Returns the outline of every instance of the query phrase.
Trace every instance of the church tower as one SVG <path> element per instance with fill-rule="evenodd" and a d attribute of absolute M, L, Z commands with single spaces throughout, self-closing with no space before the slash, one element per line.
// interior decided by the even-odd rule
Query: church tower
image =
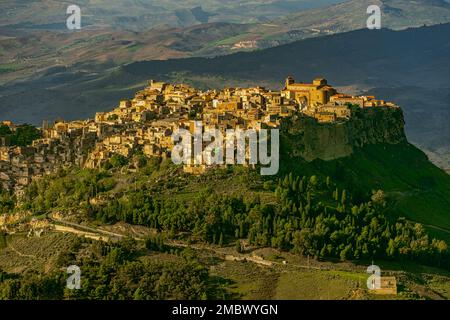
<path fill-rule="evenodd" d="M 293 77 L 292 76 L 288 76 L 285 83 L 285 88 L 288 89 L 290 85 L 294 84 L 295 81 Z"/>

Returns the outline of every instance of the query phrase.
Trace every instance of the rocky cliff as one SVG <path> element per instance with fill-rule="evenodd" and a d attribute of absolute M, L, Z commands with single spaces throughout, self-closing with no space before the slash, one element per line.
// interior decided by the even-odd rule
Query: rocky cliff
<path fill-rule="evenodd" d="M 403 113 L 401 109 L 396 107 L 378 107 L 376 108 L 367 108 L 354 111 L 351 120 L 332 123 L 319 123 L 314 119 L 306 116 L 300 117 L 294 117 L 284 120 L 281 127 L 281 137 L 282 148 L 286 148 L 287 152 L 289 156 L 296 157 L 300 156 L 308 161 L 312 161 L 316 159 L 331 160 L 351 155 L 356 148 L 371 144 L 396 144 L 406 141 L 404 129 L 404 124 Z"/>

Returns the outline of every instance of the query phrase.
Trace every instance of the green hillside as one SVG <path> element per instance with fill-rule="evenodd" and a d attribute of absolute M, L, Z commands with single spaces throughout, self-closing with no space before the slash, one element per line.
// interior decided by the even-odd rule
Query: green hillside
<path fill-rule="evenodd" d="M 233 165 L 227 169 L 214 169 L 201 176 L 194 176 L 183 173 L 180 167 L 173 165 L 169 159 L 159 163 L 156 159 L 143 166 L 144 160 L 137 154 L 130 163 L 140 162 L 143 167 L 136 172 L 127 172 L 127 161 L 116 162 L 112 157 L 110 165 L 101 170 L 83 170 L 75 169 L 60 172 L 57 177 L 49 177 L 31 184 L 22 203 L 22 208 L 39 215 L 57 211 L 65 214 L 76 212 L 76 220 L 109 224 L 121 221 L 154 228 L 176 239 L 182 234 L 195 241 L 226 244 L 243 237 L 262 246 L 272 246 L 287 250 L 296 250 L 295 233 L 310 228 L 317 228 L 323 219 L 333 221 L 329 231 L 319 236 L 327 244 L 331 246 L 319 255 L 340 258 L 347 257 L 343 252 L 346 246 L 355 251 L 347 256 L 352 259 L 368 258 L 372 255 L 384 258 L 390 239 L 401 239 L 398 228 L 406 228 L 411 235 L 407 242 L 398 242 L 398 247 L 414 245 L 408 243 L 424 236 L 420 229 L 415 229 L 414 223 L 422 223 L 431 233 L 425 243 L 436 237 L 449 241 L 450 220 L 447 209 L 450 203 L 450 176 L 430 163 L 421 151 L 407 143 L 371 145 L 359 149 L 351 156 L 331 161 L 316 160 L 309 163 L 299 158 L 288 157 L 289 147 L 282 139 L 281 169 L 277 177 L 261 177 L 258 171 Z M 374 229 L 367 243 L 380 243 L 363 254 L 357 253 L 365 230 L 375 217 L 380 226 Z M 335 243 L 331 236 L 335 227 L 337 232 L 350 232 L 344 241 Z M 425 257 L 417 252 L 417 258 L 424 263 L 433 259 L 429 248 Z M 365 217 L 355 221 L 346 219 L 354 215 Z M 322 245 L 311 250 L 318 256 Z M 377 191 L 380 199 L 374 201 Z"/>
<path fill-rule="evenodd" d="M 200 176 L 187 175 L 169 160 L 143 159 L 138 153 L 126 161 L 113 161 L 101 170 L 69 169 L 43 179 L 30 185 L 19 208 L 28 210 L 41 219 L 58 211 L 65 221 L 99 230 L 118 225 L 145 228 L 148 235 L 129 256 L 120 249 L 124 244 L 103 246 L 94 242 L 67 249 L 69 243 L 55 247 L 55 255 L 50 258 L 41 257 L 40 245 L 57 238 L 50 232 L 37 240 L 18 235 L 9 236 L 0 252 L 0 267 L 8 272 L 3 274 L 4 298 L 37 298 L 47 295 L 45 289 L 39 295 L 27 294 L 27 286 L 51 282 L 57 287 L 62 282 L 54 266 L 80 265 L 90 280 L 75 297 L 59 289 L 49 298 L 144 299 L 153 297 L 142 294 L 144 283 L 128 281 L 130 276 L 128 266 L 135 265 L 144 277 L 155 270 L 167 269 L 187 274 L 200 291 L 194 292 L 185 287 L 168 292 L 160 292 L 162 299 L 177 294 L 182 298 L 244 299 L 447 299 L 449 257 L 447 244 L 432 238 L 450 239 L 445 229 L 450 225 L 447 210 L 449 202 L 450 177 L 430 163 L 422 152 L 408 143 L 369 145 L 359 149 L 351 156 L 331 161 L 316 160 L 309 163 L 299 158 L 288 157 L 289 147 L 282 139 L 281 171 L 275 177 L 262 177 L 257 170 L 235 166 L 210 171 Z M 383 269 L 383 274 L 394 275 L 399 283 L 399 296 L 373 296 L 364 289 L 366 277 L 365 268 L 373 258 Z M 28 270 L 33 265 L 42 275 L 28 279 L 10 273 Z M 226 260 L 226 255 L 250 258 L 255 254 L 264 258 L 258 262 Z M 120 270 L 111 274 L 111 283 L 95 272 L 101 270 Z M 13 281 L 24 288 L 18 294 L 8 290 Z M 100 262 L 92 262 L 85 258 L 87 251 L 97 255 Z M 126 282 L 127 291 L 116 291 L 114 284 Z M 141 163 L 136 170 L 129 170 L 128 163 Z M 425 229 L 414 221 L 433 226 Z M 192 266 L 203 274 L 190 273 Z M 25 242 L 33 240 L 34 250 Z M 30 262 L 39 257 L 39 266 Z M 169 283 L 177 283 L 178 278 L 170 278 Z M 102 291 L 93 290 L 101 284 Z"/>
<path fill-rule="evenodd" d="M 351 190 L 355 197 L 367 197 L 374 190 L 383 189 L 393 203 L 397 215 L 402 216 L 414 221 L 448 230 L 448 232 L 432 228 L 433 232 L 448 240 L 450 230 L 450 176 L 432 164 L 423 152 L 410 144 L 376 145 L 367 146 L 359 150 L 350 157 L 332 161 L 315 161 L 309 164 L 301 159 L 291 159 L 287 161 L 282 161 L 284 172 L 292 171 L 301 174 L 310 174 L 319 172 L 322 176 L 331 176 L 340 184 Z"/>

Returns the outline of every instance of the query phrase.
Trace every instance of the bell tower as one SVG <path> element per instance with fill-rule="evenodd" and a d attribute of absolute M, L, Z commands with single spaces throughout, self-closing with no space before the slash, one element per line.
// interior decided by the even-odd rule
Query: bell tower
<path fill-rule="evenodd" d="M 285 82 L 285 86 L 287 90 L 288 89 L 290 85 L 294 84 L 295 81 L 293 77 L 292 76 L 288 76 Z"/>

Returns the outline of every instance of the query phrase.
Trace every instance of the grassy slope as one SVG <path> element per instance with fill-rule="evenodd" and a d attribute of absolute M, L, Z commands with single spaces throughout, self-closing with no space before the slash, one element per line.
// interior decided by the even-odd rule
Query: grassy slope
<path fill-rule="evenodd" d="M 450 291 L 450 273 L 445 270 L 408 263 L 375 261 L 382 269 L 383 275 L 395 275 L 398 280 L 399 296 L 381 296 L 369 294 L 365 288 L 367 277 L 365 270 L 368 264 L 364 263 L 356 265 L 348 262 L 333 262 L 310 260 L 311 268 L 306 268 L 307 260 L 303 257 L 285 252 L 279 252 L 273 249 L 260 249 L 257 253 L 269 260 L 275 255 L 282 260 L 286 260 L 288 264 L 268 267 L 248 262 L 225 261 L 208 250 L 194 250 L 195 254 L 203 264 L 209 267 L 211 278 L 211 288 L 226 292 L 222 298 L 247 299 L 289 299 L 298 300 L 311 299 L 315 300 L 340 299 L 448 299 Z M 72 235 L 48 232 L 39 237 L 28 238 L 22 235 L 15 235 L 9 236 L 7 247 L 0 249 L 0 268 L 8 272 L 19 272 L 35 271 L 45 273 L 53 271 L 58 268 L 56 263 L 60 252 L 67 250 L 76 238 Z M 139 260 L 158 261 L 178 261 L 181 257 L 171 254 L 146 251 L 142 253 Z M 232 247 L 229 253 L 234 254 Z"/>
<path fill-rule="evenodd" d="M 449 299 L 449 272 L 439 269 L 426 267 L 412 263 L 396 263 L 384 261 L 375 261 L 382 268 L 382 275 L 396 276 L 398 283 L 398 295 L 375 295 L 368 292 L 366 288 L 367 275 L 366 270 L 367 266 L 370 262 L 356 265 L 351 263 L 340 263 L 325 261 L 310 260 L 311 268 L 308 268 L 306 258 L 284 252 L 280 254 L 287 264 L 282 266 L 262 267 L 249 262 L 238 262 L 226 261 L 217 263 L 210 269 L 213 276 L 219 278 L 224 279 L 223 283 L 232 298 L 248 299 L 269 299 L 308 300 L 343 300 L 402 299 Z M 272 249 L 262 249 L 272 251 Z"/>
<path fill-rule="evenodd" d="M 288 265 L 270 268 L 258 266 L 250 263 L 224 261 L 211 265 L 211 273 L 226 290 L 230 297 L 246 299 L 375 299 L 448 298 L 450 284 L 448 271 L 426 267 L 407 262 L 397 261 L 376 261 L 382 268 L 384 274 L 394 274 L 399 281 L 399 296 L 375 296 L 368 294 L 364 287 L 366 277 L 365 268 L 370 262 L 358 262 L 358 264 L 311 261 L 313 268 L 307 269 L 298 266 L 307 264 L 304 258 L 282 252 L 282 258 L 288 261 Z M 339 185 L 355 192 L 355 197 L 365 197 L 370 194 L 371 189 L 384 189 L 394 202 L 398 215 L 405 216 L 412 220 L 447 228 L 450 224 L 447 207 L 450 203 L 450 177 L 442 171 L 430 163 L 421 151 L 409 144 L 398 145 L 371 145 L 358 150 L 352 156 L 333 161 L 316 161 L 309 163 L 299 159 L 282 160 L 282 174 L 293 170 L 297 174 L 331 176 Z M 256 194 L 265 195 L 258 186 L 260 182 L 260 177 L 257 171 L 248 171 L 239 167 L 234 167 L 229 170 L 211 171 L 201 177 L 185 176 L 189 182 L 176 190 L 162 190 L 161 196 L 188 200 L 193 195 L 210 190 L 252 196 Z M 24 255 L 40 255 L 38 248 L 31 251 L 27 250 L 29 241 L 33 241 L 38 246 L 42 244 L 34 239 L 23 238 L 10 243 L 20 254 L 8 247 L 0 251 L 0 266 L 8 270 L 22 271 L 16 266 L 25 265 L 24 261 L 10 263 L 16 259 L 34 261 L 35 259 Z M 137 179 L 138 186 L 142 183 L 154 183 L 173 171 L 174 167 L 170 165 L 161 167 L 150 176 L 142 176 Z M 47 270 L 51 268 L 47 261 L 54 261 L 55 257 L 45 257 L 40 264 L 39 270 Z M 131 186 L 125 181 L 136 181 L 132 176 L 125 175 L 124 188 Z M 449 237 L 443 232 L 434 232 L 434 236 Z M 46 235 L 39 241 L 45 241 L 51 235 Z M 207 252 L 199 252 L 200 257 Z"/>
<path fill-rule="evenodd" d="M 316 174 L 320 171 L 320 175 L 333 177 L 338 184 L 352 191 L 353 196 L 367 197 L 374 190 L 383 189 L 389 197 L 394 202 L 397 215 L 426 225 L 435 226 L 435 228 L 428 228 L 433 235 L 449 240 L 450 220 L 450 176 L 432 164 L 423 152 L 409 144 L 401 144 L 397 145 L 371 145 L 358 150 L 350 157 L 327 162 L 318 160 L 308 163 L 300 159 L 283 162 L 283 172 L 291 171 L 301 174 Z"/>
<path fill-rule="evenodd" d="M 323 179 L 328 176 L 338 185 L 340 189 L 345 188 L 356 203 L 369 200 L 373 190 L 384 190 L 391 206 L 387 212 L 424 224 L 431 236 L 443 239 L 450 243 L 450 176 L 430 162 L 424 153 L 412 145 L 407 143 L 395 145 L 370 145 L 356 150 L 352 156 L 331 161 L 316 160 L 309 163 L 300 158 L 286 160 L 288 147 L 283 145 L 283 141 L 279 177 L 291 172 L 295 174 L 308 176 L 317 175 Z M 225 170 L 211 170 L 201 176 L 184 175 L 180 176 L 175 167 L 169 162 L 168 167 L 162 166 L 150 176 L 140 173 L 129 174 L 121 177 L 123 189 L 131 191 L 135 181 L 138 189 L 145 185 L 151 186 L 166 180 L 178 186 L 174 188 L 163 189 L 159 191 L 159 197 L 183 200 L 193 199 L 200 193 L 224 193 L 238 195 L 243 195 L 247 198 L 258 196 L 265 202 L 272 202 L 273 193 L 263 190 L 262 183 L 265 179 L 273 179 L 273 177 L 261 177 L 258 170 L 248 170 L 239 166 L 231 167 Z M 111 193 L 121 193 L 116 189 Z"/>
<path fill-rule="evenodd" d="M 369 200 L 373 190 L 384 190 L 393 208 L 389 211 L 400 217 L 405 217 L 410 220 L 424 224 L 431 236 L 443 239 L 450 243 L 450 176 L 430 162 L 424 153 L 409 143 L 394 145 L 370 145 L 357 150 L 352 156 L 331 161 L 316 160 L 309 163 L 300 158 L 286 160 L 289 146 L 282 146 L 281 162 L 279 176 L 292 172 L 296 174 L 309 176 L 314 175 L 325 177 L 330 176 L 339 187 L 347 189 L 356 202 Z M 258 195 L 263 199 L 270 202 L 273 195 L 262 190 L 261 186 L 262 182 L 258 170 L 249 170 L 236 166 L 228 170 L 208 171 L 206 175 L 199 177 L 186 175 L 187 183 L 177 191 L 169 190 L 168 197 L 188 200 L 200 192 L 209 192 L 213 190 L 218 193 L 243 194 L 247 197 Z"/>

